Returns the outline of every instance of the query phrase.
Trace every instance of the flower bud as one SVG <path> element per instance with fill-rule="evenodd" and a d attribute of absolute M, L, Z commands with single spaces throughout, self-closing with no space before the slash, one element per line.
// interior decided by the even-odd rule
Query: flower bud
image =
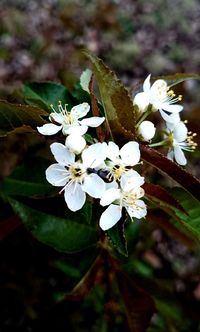
<path fill-rule="evenodd" d="M 140 114 L 141 113 L 145 112 L 149 104 L 149 99 L 147 94 L 143 92 L 139 93 L 137 93 L 136 96 L 135 96 L 133 101 L 134 105 L 137 105 L 139 109 Z"/>
<path fill-rule="evenodd" d="M 138 134 L 143 141 L 148 141 L 152 139 L 154 137 L 156 129 L 153 123 L 149 121 L 144 121 L 139 125 L 138 130 Z"/>
<path fill-rule="evenodd" d="M 80 154 L 82 152 L 86 145 L 86 142 L 84 138 L 80 135 L 74 134 L 70 134 L 66 139 L 65 144 L 69 149 L 72 152 L 76 154 Z"/>

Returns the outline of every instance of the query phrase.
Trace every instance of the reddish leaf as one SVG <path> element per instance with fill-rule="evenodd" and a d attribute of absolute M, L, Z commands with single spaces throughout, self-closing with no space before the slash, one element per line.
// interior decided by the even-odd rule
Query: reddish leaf
<path fill-rule="evenodd" d="M 94 76 L 92 75 L 89 85 L 90 96 L 91 98 L 91 103 L 93 116 L 97 117 L 101 116 L 97 101 L 96 97 L 93 90 L 94 86 Z M 96 128 L 96 131 L 98 139 L 100 142 L 104 142 L 105 141 L 105 137 L 106 135 L 105 130 L 103 130 L 102 126 L 100 126 Z"/>
<path fill-rule="evenodd" d="M 178 183 L 190 193 L 197 199 L 200 200 L 200 181 L 191 174 L 186 171 L 178 165 L 172 161 L 168 159 L 163 155 L 159 152 L 143 144 L 140 144 L 141 156 L 143 160 L 144 160 L 169 176 L 175 181 Z"/>
<path fill-rule="evenodd" d="M 31 126 L 27 125 L 23 125 L 20 127 L 15 128 L 12 132 L 12 134 L 17 134 L 30 133 L 35 132 L 35 129 L 31 128 Z"/>
<path fill-rule="evenodd" d="M 112 71 L 104 64 L 102 60 L 87 51 L 85 51 L 86 56 L 88 57 L 92 64 L 95 75 L 98 85 L 101 97 L 102 103 L 104 107 L 106 117 L 110 128 L 111 134 L 113 138 L 118 144 L 117 139 L 121 141 L 121 145 L 126 142 L 135 138 L 135 128 L 136 114 L 131 97 L 126 89 L 120 81 Z"/>
<path fill-rule="evenodd" d="M 83 299 L 92 289 L 96 283 L 100 283 L 102 280 L 104 275 L 104 271 L 103 266 L 104 266 L 104 262 L 103 258 L 99 255 L 89 270 L 83 277 L 80 281 L 74 288 L 66 297 L 67 300 L 75 300 L 79 301 Z"/>
<path fill-rule="evenodd" d="M 171 195 L 170 195 L 168 191 L 162 187 L 161 186 L 149 183 L 145 183 L 143 186 L 143 187 L 145 191 L 145 195 L 157 203 L 162 207 L 164 204 L 164 206 L 168 206 L 172 208 L 175 208 L 181 211 L 182 212 L 187 214 L 187 213 L 178 201 Z"/>
<path fill-rule="evenodd" d="M 2 240 L 13 231 L 19 226 L 22 224 L 20 218 L 16 216 L 13 216 L 0 222 L 0 240 Z"/>
<path fill-rule="evenodd" d="M 180 241 L 185 245 L 191 249 L 193 249 L 195 248 L 194 241 L 188 236 L 182 232 L 177 229 L 172 223 L 170 223 L 166 215 L 163 211 L 159 210 L 148 210 L 148 215 L 147 213 L 146 219 L 151 222 L 155 222 L 157 224 L 168 233 L 174 237 L 172 238 L 174 238 Z"/>
<path fill-rule="evenodd" d="M 18 128 L 20 128 L 20 131 L 24 132 L 24 129 L 30 131 L 30 127 L 33 128 L 37 128 L 35 127 L 45 123 L 45 120 L 41 117 L 44 116 L 48 116 L 47 112 L 39 108 L 33 106 L 27 105 L 21 105 L 8 103 L 7 101 L 0 100 L 0 136 L 5 136 L 9 133 L 12 132 Z"/>
<path fill-rule="evenodd" d="M 145 332 L 149 325 L 150 320 L 152 316 L 155 311 L 155 307 L 154 302 L 150 295 L 144 290 L 137 285 L 134 280 L 131 279 L 118 270 L 116 272 L 117 280 L 120 292 L 125 304 L 127 317 L 129 326 L 131 332 Z"/>

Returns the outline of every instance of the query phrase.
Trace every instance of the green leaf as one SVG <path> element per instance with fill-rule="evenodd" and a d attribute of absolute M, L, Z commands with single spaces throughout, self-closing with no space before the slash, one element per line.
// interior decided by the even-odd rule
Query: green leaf
<path fill-rule="evenodd" d="M 118 144 L 122 144 L 126 142 L 135 138 L 135 124 L 136 118 L 135 109 L 132 101 L 126 89 L 120 81 L 112 71 L 104 64 L 102 60 L 87 51 L 85 53 L 91 62 L 93 66 L 93 70 L 95 74 L 101 96 L 102 104 L 103 104 L 107 120 L 110 128 L 111 134 L 113 138 Z"/>
<path fill-rule="evenodd" d="M 61 260 L 58 260 L 54 262 L 54 266 L 58 269 L 62 271 L 68 276 L 72 277 L 73 278 L 80 278 L 81 276 L 81 275 L 80 271 L 78 267 L 75 267 L 71 264 Z"/>
<path fill-rule="evenodd" d="M 84 90 L 83 89 L 80 84 L 80 82 L 77 82 L 74 86 L 73 90 L 71 92 L 72 96 L 76 99 L 78 105 L 78 103 L 81 103 L 86 102 L 90 103 L 90 97 L 89 93 Z"/>
<path fill-rule="evenodd" d="M 164 155 L 154 149 L 151 148 L 143 144 L 140 144 L 141 157 L 144 160 L 166 174 L 170 177 L 191 194 L 197 199 L 200 200 L 200 181 L 191 174 L 186 171 L 174 162 L 165 157 Z"/>
<path fill-rule="evenodd" d="M 116 250 L 121 254 L 127 257 L 128 255 L 126 237 L 125 239 L 124 228 L 124 222 L 123 222 L 120 220 L 117 224 L 110 229 L 106 231 L 106 233 L 108 237 L 111 241 Z"/>
<path fill-rule="evenodd" d="M 75 215 L 76 219 L 71 221 L 70 214 L 66 213 L 66 218 L 63 218 L 48 214 L 32 208 L 16 200 L 9 198 L 9 201 L 13 209 L 17 215 L 19 215 L 25 225 L 38 240 L 50 246 L 59 251 L 67 253 L 73 253 L 81 251 L 91 246 L 96 244 L 98 238 L 96 230 L 91 226 L 86 224 L 81 215 L 77 211 Z"/>
<path fill-rule="evenodd" d="M 0 136 L 4 136 L 17 130 L 17 132 L 27 132 L 32 131 L 38 126 L 42 125 L 46 122 L 45 121 L 42 117 L 47 115 L 47 113 L 43 110 L 36 107 L 31 106 L 27 105 L 21 105 L 8 103 L 7 101 L 0 101 Z"/>
<path fill-rule="evenodd" d="M 53 104 L 56 108 L 58 103 L 60 101 L 61 101 L 63 105 L 66 104 L 70 105 L 69 106 L 69 110 L 72 106 L 73 104 L 73 99 L 69 92 L 67 91 L 66 87 L 58 83 L 50 82 L 33 82 L 28 84 L 24 85 L 23 91 L 23 95 L 25 99 L 26 102 L 32 105 L 42 106 L 45 110 L 50 111 L 51 111 L 50 105 Z"/>
<path fill-rule="evenodd" d="M 47 183 L 44 184 L 40 183 L 28 182 L 24 180 L 15 179 L 10 177 L 6 179 L 5 180 L 3 184 L 3 190 L 6 194 L 10 195 L 25 196 L 27 197 L 48 195 L 54 192 L 55 192 L 55 188 L 51 186 Z"/>
<path fill-rule="evenodd" d="M 177 73 L 173 75 L 160 76 L 157 78 L 155 79 L 161 79 L 165 80 L 168 84 L 168 85 L 173 86 L 182 82 L 186 80 L 190 80 L 195 79 L 200 80 L 200 76 L 199 74 L 191 73 Z"/>
<path fill-rule="evenodd" d="M 183 224 L 188 231 L 195 235 L 199 242 L 200 240 L 200 203 L 192 197 L 186 192 L 180 188 L 173 188 L 172 195 L 176 197 L 181 203 L 181 204 L 187 212 L 188 216 L 184 214 L 179 210 L 175 210 L 176 215 L 181 219 Z M 181 223 L 180 225 L 177 221 L 175 225 L 181 229 Z"/>
<path fill-rule="evenodd" d="M 56 191 L 56 188 L 49 184 L 46 180 L 45 171 L 49 165 L 49 161 L 42 158 L 32 158 L 28 159 L 25 163 L 17 167 L 11 175 L 5 179 L 2 186 L 2 190 L 8 195 L 27 196 L 44 196 L 51 194 Z"/>

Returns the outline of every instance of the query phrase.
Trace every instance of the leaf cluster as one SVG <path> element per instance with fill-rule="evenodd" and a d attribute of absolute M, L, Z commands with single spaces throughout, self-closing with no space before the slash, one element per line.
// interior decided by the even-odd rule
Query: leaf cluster
<path fill-rule="evenodd" d="M 52 138 L 45 140 L 38 134 L 36 127 L 47 122 L 50 111 L 50 105 L 60 100 L 70 108 L 83 101 L 90 101 L 94 115 L 104 112 L 108 126 L 106 130 L 97 132 L 97 137 L 102 140 L 109 135 L 120 146 L 131 140 L 138 140 L 136 132 L 136 124 L 137 110 L 133 105 L 131 98 L 127 90 L 113 72 L 99 59 L 88 52 L 84 52 L 91 63 L 100 94 L 100 101 L 95 97 L 92 77 L 88 91 L 84 91 L 80 84 L 76 84 L 72 91 L 68 91 L 63 85 L 51 82 L 39 83 L 31 83 L 24 86 L 22 93 L 24 104 L 11 104 L 6 101 L 0 101 L 0 137 L 13 134 L 21 135 L 22 140 L 29 135 L 35 136 L 36 143 L 27 142 L 28 153 L 21 164 L 3 181 L 1 189 L 2 204 L 9 205 L 16 216 L 13 227 L 13 219 L 6 219 L 7 231 L 4 226 L 0 231 L 1 239 L 5 236 L 22 222 L 33 235 L 38 240 L 60 252 L 72 254 L 94 248 L 97 256 L 91 267 L 68 296 L 68 299 L 81 299 L 90 292 L 92 288 L 98 284 L 110 285 L 113 281 L 113 274 L 126 311 L 128 324 L 130 331 L 146 331 L 153 313 L 157 310 L 165 322 L 170 305 L 170 300 L 166 303 L 153 291 L 149 293 L 146 288 L 130 278 L 132 271 L 129 267 L 127 270 L 128 255 L 132 256 L 135 249 L 134 240 L 138 242 L 138 233 L 143 222 L 135 220 L 133 225 L 125 214 L 118 224 L 104 234 L 98 229 L 98 220 L 101 212 L 96 207 L 95 202 L 87 202 L 81 212 L 71 213 L 64 204 L 61 195 L 45 181 L 44 173 L 52 158 L 45 152 Z M 198 179 L 182 168 L 158 152 L 144 144 L 140 143 L 141 156 L 145 165 L 149 165 L 160 172 L 162 176 L 173 180 L 178 189 L 169 190 L 160 184 L 152 184 L 150 178 L 144 186 L 146 201 L 149 207 L 145 225 L 149 224 L 161 228 L 173 238 L 180 241 L 191 250 L 196 250 L 200 240 L 200 225 L 199 221 L 200 209 L 200 183 Z M 185 79 L 198 78 L 198 76 L 178 74 L 163 78 L 176 85 Z M 152 276 L 152 270 L 135 259 L 135 266 L 141 276 Z M 79 273 L 70 266 L 60 266 L 73 277 Z M 56 136 L 57 141 L 61 141 L 61 136 Z M 169 319 L 173 322 L 174 318 L 172 314 Z M 128 243 L 131 237 L 133 244 Z"/>

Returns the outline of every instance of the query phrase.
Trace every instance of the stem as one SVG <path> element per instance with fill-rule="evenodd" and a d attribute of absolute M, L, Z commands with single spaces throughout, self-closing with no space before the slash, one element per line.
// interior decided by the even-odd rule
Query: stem
<path fill-rule="evenodd" d="M 167 140 L 162 140 L 164 141 L 161 141 L 157 143 L 155 143 L 149 144 L 149 147 L 155 147 L 162 146 L 166 145 Z"/>
<path fill-rule="evenodd" d="M 139 126 L 145 119 L 152 111 L 152 106 L 150 103 L 149 105 L 146 112 L 145 111 L 139 119 L 136 125 L 136 128 L 140 127 Z"/>

